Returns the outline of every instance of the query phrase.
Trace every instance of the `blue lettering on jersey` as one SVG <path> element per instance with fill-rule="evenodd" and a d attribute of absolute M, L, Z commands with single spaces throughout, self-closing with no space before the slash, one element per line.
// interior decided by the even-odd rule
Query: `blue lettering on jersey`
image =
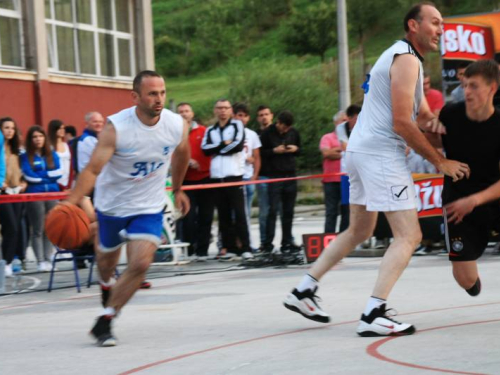
<path fill-rule="evenodd" d="M 129 174 L 132 176 L 137 178 L 141 173 L 143 178 L 144 177 L 151 173 L 155 172 L 157 170 L 161 167 L 162 167 L 164 163 L 159 161 L 158 165 L 156 162 L 137 162 L 134 164 L 135 172 Z"/>
<path fill-rule="evenodd" d="M 369 82 L 371 77 L 370 74 L 366 74 L 366 79 L 362 85 L 361 87 L 363 90 L 366 95 L 369 91 Z"/>
<path fill-rule="evenodd" d="M 164 147 L 163 151 L 163 155 L 168 155 L 169 151 L 169 147 L 167 146 L 165 147 Z"/>

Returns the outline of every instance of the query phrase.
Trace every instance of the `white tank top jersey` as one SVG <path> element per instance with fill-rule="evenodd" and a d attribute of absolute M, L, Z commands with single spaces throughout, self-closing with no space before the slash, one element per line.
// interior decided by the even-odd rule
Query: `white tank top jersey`
<path fill-rule="evenodd" d="M 141 214 L 152 214 L 162 212 L 166 201 L 165 187 L 167 174 L 170 164 L 172 153 L 181 141 L 183 132 L 183 121 L 181 116 L 165 109 L 161 113 L 159 122 L 153 126 L 144 125 L 137 116 L 135 106 L 108 117 L 108 121 L 113 124 L 116 131 L 116 149 L 110 160 L 104 167 L 97 179 L 95 190 L 95 205 L 100 212 L 106 215 L 118 217 L 123 217 Z"/>
<path fill-rule="evenodd" d="M 422 63 L 423 59 L 410 43 L 405 40 L 400 40 L 384 52 L 377 61 L 368 75 L 363 87 L 365 94 L 363 105 L 349 140 L 347 151 L 392 157 L 405 157 L 406 142 L 403 138 L 394 132 L 393 123 L 390 70 L 396 55 L 411 54 L 419 60 L 419 73 L 415 89 L 412 120 L 416 120 L 423 96 L 423 68 Z"/>

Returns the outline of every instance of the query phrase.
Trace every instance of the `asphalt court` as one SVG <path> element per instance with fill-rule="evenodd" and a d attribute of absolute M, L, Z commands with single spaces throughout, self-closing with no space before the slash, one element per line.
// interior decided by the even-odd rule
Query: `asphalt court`
<path fill-rule="evenodd" d="M 360 338 L 355 333 L 356 325 L 374 283 L 381 258 L 347 258 L 323 278 L 318 295 L 324 300 L 319 304 L 332 315 L 332 322 L 326 325 L 309 321 L 285 309 L 281 303 L 286 294 L 301 278 L 308 266 L 240 270 L 154 279 L 152 289 L 139 291 L 115 322 L 114 332 L 118 339 L 118 346 L 111 348 L 97 348 L 87 333 L 100 309 L 98 288 L 93 286 L 79 294 L 72 288 L 59 289 L 51 293 L 39 292 L 0 297 L 0 374 L 286 374 L 420 374 L 443 373 L 466 374 L 500 374 L 500 257 L 488 250 L 479 263 L 483 286 L 483 292 L 476 299 L 469 296 L 455 284 L 447 258 L 439 256 L 414 257 L 390 297 L 389 306 L 398 310 L 397 320 L 414 323 L 418 331 L 414 336 L 394 338 Z"/>

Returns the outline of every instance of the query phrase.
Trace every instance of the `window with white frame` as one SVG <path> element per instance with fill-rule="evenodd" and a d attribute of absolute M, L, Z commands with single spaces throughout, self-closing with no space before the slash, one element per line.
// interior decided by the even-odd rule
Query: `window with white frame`
<path fill-rule="evenodd" d="M 19 68 L 24 68 L 23 38 L 22 25 L 22 17 L 20 0 L 0 0 L 0 67 Z"/>
<path fill-rule="evenodd" d="M 132 28 L 132 0 L 45 0 L 45 16 L 47 32 L 47 40 L 50 71 L 101 77 L 130 78 L 135 70 L 135 63 Z"/>

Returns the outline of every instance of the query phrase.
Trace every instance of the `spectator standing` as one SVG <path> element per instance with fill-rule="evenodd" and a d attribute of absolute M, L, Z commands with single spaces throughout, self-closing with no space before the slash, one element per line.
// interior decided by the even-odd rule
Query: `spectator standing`
<path fill-rule="evenodd" d="M 325 225 L 324 229 L 325 233 L 335 233 L 337 220 L 341 198 L 340 185 L 341 178 L 340 175 L 325 177 L 322 180 L 324 193 L 325 209 Z M 334 130 L 332 132 L 325 134 L 321 139 L 319 147 L 323 157 L 323 173 L 327 174 L 340 173 L 340 159 L 341 159 L 343 149 Z"/>
<path fill-rule="evenodd" d="M 87 165 L 94 150 L 97 144 L 98 137 L 104 126 L 104 117 L 98 112 L 90 112 L 85 115 L 86 128 L 78 140 L 76 153 L 77 157 L 75 161 L 76 173 L 80 173 Z"/>
<path fill-rule="evenodd" d="M 70 143 L 73 139 L 77 137 L 77 134 L 76 129 L 74 126 L 70 125 L 66 125 L 65 128 L 65 142 Z"/>
<path fill-rule="evenodd" d="M 347 121 L 348 120 L 346 112 L 344 110 L 340 110 L 333 116 L 333 120 L 335 127 Z"/>
<path fill-rule="evenodd" d="M 429 75 L 425 73 L 423 85 L 424 89 L 424 94 L 426 98 L 429 108 L 431 112 L 438 116 L 440 111 L 444 105 L 444 101 L 443 94 L 438 90 L 431 88 L 431 79 Z"/>
<path fill-rule="evenodd" d="M 268 184 L 261 183 L 256 186 L 258 196 L 259 218 L 260 246 L 260 250 L 263 250 L 264 243 L 266 242 L 267 224 L 267 219 L 269 212 Z M 259 124 L 259 130 L 256 132 L 261 136 L 263 131 L 271 125 L 273 121 L 274 115 L 270 108 L 265 105 L 260 105 L 257 110 L 257 121 Z M 261 165 L 258 177 L 259 180 L 264 180 L 268 179 L 267 160 L 261 152 Z"/>
<path fill-rule="evenodd" d="M 291 112 L 287 111 L 283 111 L 278 115 L 277 122 L 264 130 L 261 136 L 262 146 L 262 154 L 268 164 L 267 169 L 268 178 L 284 178 L 296 176 L 296 163 L 295 158 L 299 154 L 301 145 L 299 132 L 292 126 L 294 122 L 294 118 Z M 282 214 L 282 232 L 281 251 L 296 251 L 300 248 L 293 243 L 292 228 L 295 204 L 297 193 L 297 184 L 296 180 L 273 183 L 268 185 L 269 212 L 266 225 L 267 229 L 266 237 L 263 250 L 270 253 L 274 248 L 273 243 L 275 232 L 276 220 L 279 210 L 278 202 L 281 202 Z"/>
<path fill-rule="evenodd" d="M 55 119 L 50 121 L 48 127 L 48 135 L 52 150 L 56 152 L 58 156 L 60 161 L 60 165 L 62 173 L 62 177 L 57 181 L 60 186 L 61 190 L 65 190 L 70 188 L 71 153 L 68 145 L 65 140 L 65 125 L 61 120 Z"/>
<path fill-rule="evenodd" d="M 243 152 L 244 160 L 244 170 L 243 181 L 257 181 L 261 165 L 260 149 L 262 145 L 259 137 L 256 132 L 248 128 L 247 125 L 250 119 L 250 114 L 248 106 L 242 103 L 238 103 L 233 106 L 233 111 L 235 115 L 235 118 L 241 121 L 245 127 L 245 136 Z M 251 210 L 255 189 L 255 185 L 245 185 L 246 214 L 249 233 L 250 233 Z M 254 250 L 254 245 L 250 247 Z"/>
<path fill-rule="evenodd" d="M 0 205 L 0 220 L 2 236 L 2 254 L 7 263 L 6 270 L 6 275 L 11 277 L 12 273 L 11 263 L 16 254 L 24 265 L 25 253 L 25 239 L 23 231 L 23 203 L 5 203 Z M 12 118 L 7 117 L 0 119 L 0 137 L 4 136 L 5 142 L 0 145 L 4 147 L 6 170 L 5 179 L 2 188 L 2 194 L 16 194 L 23 193 L 26 188 L 26 184 L 22 179 L 22 172 L 20 166 L 19 155 L 21 150 L 20 146 L 21 142 L 18 127 Z"/>
<path fill-rule="evenodd" d="M 179 223 L 179 232 L 181 241 L 191 243 L 188 249 L 189 255 L 193 255 L 202 261 L 208 254 L 208 249 L 210 242 L 212 224 L 214 208 L 214 201 L 212 197 L 212 190 L 206 189 L 198 190 L 187 190 L 186 193 L 190 200 L 191 208 L 187 214 Z M 210 166 L 211 158 L 205 155 L 201 149 L 202 141 L 207 128 L 199 124 L 194 119 L 195 115 L 189 103 L 180 103 L 177 107 L 177 111 L 187 122 L 190 126 L 189 133 L 189 141 L 191 152 L 191 157 L 189 162 L 189 166 L 184 179 L 183 186 L 210 183 Z"/>
<path fill-rule="evenodd" d="M 245 136 L 243 122 L 232 118 L 232 110 L 231 103 L 225 99 L 220 99 L 215 103 L 214 112 L 217 122 L 206 130 L 202 143 L 202 149 L 206 156 L 212 156 L 210 175 L 212 182 L 216 183 L 235 182 L 242 181 L 244 170 L 243 158 L 242 154 Z M 244 194 L 243 185 L 233 187 L 224 187 L 216 189 L 215 197 L 219 220 L 219 229 L 221 233 L 222 241 L 221 255 L 225 255 L 230 252 L 240 255 L 250 254 L 249 234 L 246 219 Z M 241 242 L 241 249 L 236 247 L 236 239 L 232 233 L 232 212 L 234 212 L 236 234 Z"/>
<path fill-rule="evenodd" d="M 361 111 L 361 107 L 359 105 L 353 104 L 346 109 L 346 121 L 338 125 L 335 129 L 337 135 L 343 149 L 341 161 L 341 172 L 347 172 L 346 163 L 346 150 L 350 136 L 356 124 L 358 116 Z M 342 232 L 349 226 L 349 178 L 346 174 L 341 177 L 341 225 L 339 231 Z"/>
<path fill-rule="evenodd" d="M 59 158 L 56 152 L 51 150 L 45 132 L 42 127 L 35 125 L 28 130 L 26 141 L 26 153 L 21 155 L 21 165 L 24 177 L 28 184 L 26 190 L 27 193 L 55 192 L 61 191 L 57 182 L 62 175 L 60 167 Z M 42 272 L 51 270 L 50 258 L 52 253 L 53 248 L 45 233 L 44 226 L 45 218 L 48 212 L 56 205 L 56 201 L 36 201 L 27 203 L 27 215 L 32 228 L 31 235 L 31 241 L 38 263 L 38 271 Z"/>
<path fill-rule="evenodd" d="M 457 103 L 457 102 L 461 102 L 465 100 L 463 87 L 464 79 L 464 74 L 466 69 L 470 63 L 471 62 L 462 62 L 458 64 L 456 71 L 456 76 L 460 83 L 456 88 L 452 90 L 451 95 L 451 101 Z"/>

